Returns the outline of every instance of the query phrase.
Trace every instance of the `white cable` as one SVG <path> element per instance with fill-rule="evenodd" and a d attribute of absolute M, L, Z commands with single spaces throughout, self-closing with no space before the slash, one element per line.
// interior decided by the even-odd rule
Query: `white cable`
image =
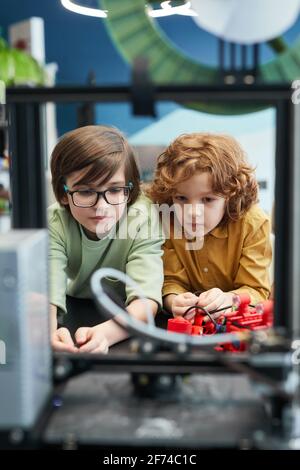
<path fill-rule="evenodd" d="M 143 294 L 139 286 L 126 274 L 112 268 L 101 268 L 94 273 L 91 278 L 91 289 L 99 306 L 104 307 L 104 312 L 109 318 L 113 318 L 117 317 L 116 320 L 121 326 L 127 325 L 128 329 L 143 336 L 164 342 L 175 344 L 184 344 L 204 346 L 241 340 L 240 333 L 227 333 L 203 336 L 192 336 L 180 333 L 169 332 L 155 326 L 152 313 L 146 299 Z M 140 294 L 140 298 L 145 301 L 147 308 L 147 317 L 151 318 L 150 323 L 147 324 L 133 317 L 126 311 L 118 305 L 109 297 L 105 291 L 101 281 L 108 277 L 113 277 L 131 286 Z"/>
<path fill-rule="evenodd" d="M 111 301 L 111 299 L 106 295 L 103 287 L 101 281 L 106 278 L 115 278 L 119 280 L 125 284 L 133 288 L 145 305 L 148 325 L 152 328 L 155 326 L 154 321 L 153 314 L 150 308 L 149 303 L 145 297 L 143 292 L 139 285 L 130 278 L 127 274 L 117 270 L 113 268 L 101 268 L 100 270 L 96 271 L 93 275 L 91 279 L 91 286 L 93 291 L 96 292 L 100 287 L 101 291 L 101 298 L 100 302 L 106 309 L 107 303 L 107 299 Z M 124 309 L 120 309 L 125 317 L 130 315 L 123 310 Z M 110 309 L 107 309 L 109 313 L 112 305 L 109 305 Z M 113 302 L 112 302 L 113 306 L 117 305 Z M 103 293 L 104 295 L 104 301 L 103 298 Z"/>

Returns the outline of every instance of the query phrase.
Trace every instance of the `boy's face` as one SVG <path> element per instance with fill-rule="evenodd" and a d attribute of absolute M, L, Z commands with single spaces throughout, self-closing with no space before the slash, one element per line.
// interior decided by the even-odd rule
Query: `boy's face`
<path fill-rule="evenodd" d="M 210 232 L 219 224 L 223 217 L 225 210 L 225 198 L 213 193 L 212 188 L 212 178 L 210 173 L 206 172 L 202 173 L 198 172 L 189 179 L 177 185 L 175 194 L 172 199 L 175 206 L 176 215 L 187 234 L 191 234 L 195 236 L 203 236 Z"/>
<path fill-rule="evenodd" d="M 62 204 L 68 204 L 72 215 L 77 222 L 81 224 L 88 237 L 95 240 L 102 238 L 108 234 L 108 233 L 121 217 L 125 210 L 127 203 L 115 205 L 108 204 L 105 200 L 103 196 L 100 196 L 96 205 L 92 207 L 87 207 L 83 208 L 75 206 L 72 201 L 70 194 L 66 194 Z M 103 191 L 111 188 L 122 187 L 126 185 L 124 168 L 122 166 L 104 186 L 96 183 L 92 183 L 88 185 L 84 184 L 77 184 L 87 172 L 89 168 L 74 172 L 66 178 L 66 185 L 70 191 L 85 190 L 89 189 L 90 190 Z"/>

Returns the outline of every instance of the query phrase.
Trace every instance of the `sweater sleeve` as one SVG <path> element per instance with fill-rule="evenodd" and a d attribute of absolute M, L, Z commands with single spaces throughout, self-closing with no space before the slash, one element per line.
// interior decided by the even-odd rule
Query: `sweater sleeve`
<path fill-rule="evenodd" d="M 238 270 L 234 282 L 234 288 L 231 292 L 240 293 L 246 292 L 250 294 L 252 303 L 256 303 L 260 301 L 265 300 L 269 297 L 270 291 L 269 268 L 271 262 L 272 254 L 270 238 L 270 227 L 269 220 L 266 219 L 259 227 L 254 227 L 245 239 L 245 243 L 243 248 Z"/>
<path fill-rule="evenodd" d="M 145 215 L 142 219 L 128 254 L 126 266 L 126 274 L 130 276 L 139 286 L 146 298 L 156 301 L 161 307 L 162 303 L 163 268 L 162 257 L 162 246 L 164 239 L 161 226 L 159 222 L 158 214 L 152 212 L 151 217 Z M 126 285 L 126 306 L 140 295 L 131 287 Z"/>
<path fill-rule="evenodd" d="M 53 211 L 49 211 L 48 223 L 49 235 L 49 281 L 50 303 L 57 306 L 66 314 L 66 296 L 67 280 L 66 269 L 67 265 L 66 242 L 63 227 L 58 215 Z"/>

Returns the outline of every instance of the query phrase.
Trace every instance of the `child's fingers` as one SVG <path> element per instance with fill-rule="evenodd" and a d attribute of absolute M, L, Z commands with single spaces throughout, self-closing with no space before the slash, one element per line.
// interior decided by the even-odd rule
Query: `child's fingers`
<path fill-rule="evenodd" d="M 55 335 L 53 339 L 53 342 L 55 350 L 60 351 L 71 352 L 75 352 L 78 350 L 75 346 L 70 333 L 68 329 L 66 328 L 58 328 L 60 329 L 56 330 Z"/>
<path fill-rule="evenodd" d="M 174 301 L 174 304 L 179 306 L 181 307 L 185 306 L 188 308 L 189 306 L 196 305 L 198 301 L 198 297 L 191 293 L 186 293 L 176 297 Z"/>
<path fill-rule="evenodd" d="M 223 310 L 218 311 L 220 312 L 216 312 L 210 315 L 214 320 L 217 320 L 220 316 L 224 316 L 229 315 L 232 313 L 230 309 L 223 308 L 225 309 Z M 210 321 L 210 318 L 207 316 L 205 316 L 203 320 L 205 322 Z M 217 309 L 222 308 L 222 305 L 220 305 Z M 225 305 L 223 304 L 224 307 L 228 307 L 228 305 Z M 208 311 L 210 310 L 208 309 L 207 309 Z"/>
<path fill-rule="evenodd" d="M 183 296 L 183 297 L 187 299 L 198 299 L 198 297 L 194 294 L 191 292 L 187 292 L 181 295 Z"/>
<path fill-rule="evenodd" d="M 194 309 L 192 310 L 191 310 L 186 314 L 184 316 L 185 319 L 191 321 L 195 316 L 196 310 Z"/>
<path fill-rule="evenodd" d="M 92 339 L 84 344 L 84 345 L 79 348 L 79 352 L 88 353 L 92 352 L 98 348 L 99 346 L 99 339 L 95 338 L 92 338 Z"/>
<path fill-rule="evenodd" d="M 210 311 L 218 309 L 222 307 L 223 303 L 223 297 L 219 297 L 211 302 L 205 306 L 204 307 L 206 310 Z M 217 313 L 219 313 L 218 311 Z"/>
<path fill-rule="evenodd" d="M 216 320 L 221 316 L 223 315 L 223 312 L 221 311 L 210 315 L 210 317 L 206 315 L 205 317 L 204 315 L 203 322 L 205 323 L 212 320 L 211 319 L 211 318 L 215 320 Z"/>
<path fill-rule="evenodd" d="M 214 302 L 222 296 L 224 296 L 224 294 L 222 290 L 218 288 L 214 288 L 207 291 L 205 292 L 200 295 L 198 301 L 198 305 L 203 307 L 207 308 L 211 305 L 210 304 Z"/>
<path fill-rule="evenodd" d="M 108 344 L 106 342 L 102 342 L 104 343 L 99 346 L 99 347 L 92 351 L 93 354 L 107 354 L 109 350 Z"/>
<path fill-rule="evenodd" d="M 58 340 L 52 340 L 51 344 L 53 349 L 57 352 L 64 352 L 75 353 L 79 350 L 74 346 L 72 346 L 64 343 Z"/>
<path fill-rule="evenodd" d="M 66 344 L 75 346 L 74 345 L 71 335 L 68 329 L 66 328 L 58 328 L 60 329 L 56 330 L 56 335 L 58 339 L 59 340 Z"/>
<path fill-rule="evenodd" d="M 189 308 L 197 304 L 198 298 L 197 296 L 190 292 L 186 292 L 188 293 L 180 294 L 174 298 L 172 308 L 172 312 L 174 316 L 183 316 L 188 308 Z M 189 310 L 189 315 L 192 319 L 193 318 L 195 314 L 195 310 L 191 310 L 190 312 Z"/>
<path fill-rule="evenodd" d="M 81 327 L 76 331 L 75 336 L 76 342 L 78 345 L 82 345 L 87 342 L 90 336 L 89 334 L 90 330 L 90 328 L 86 327 Z"/>
<path fill-rule="evenodd" d="M 205 302 L 207 298 L 208 294 L 209 296 L 210 291 L 206 291 L 206 292 L 201 293 L 198 298 L 198 302 L 201 303 Z"/>
<path fill-rule="evenodd" d="M 188 306 L 181 307 L 177 306 L 173 306 L 172 311 L 173 315 L 176 316 L 181 316 L 185 315 L 186 310 L 187 312 Z M 195 309 L 191 310 L 187 313 L 189 314 L 187 315 L 192 314 L 192 318 L 195 314 Z"/>
<path fill-rule="evenodd" d="M 191 293 L 192 294 L 185 293 L 187 294 L 184 294 L 177 299 L 177 303 L 175 299 L 175 303 L 183 307 L 189 307 L 192 305 L 196 305 L 196 304 L 198 301 L 198 297 L 195 295 Z"/>
<path fill-rule="evenodd" d="M 108 351 L 108 346 L 107 341 L 105 337 L 99 339 L 99 337 L 95 336 L 97 337 L 93 337 L 85 344 L 79 349 L 80 352 L 89 353 L 94 353 L 98 352 L 107 353 Z"/>

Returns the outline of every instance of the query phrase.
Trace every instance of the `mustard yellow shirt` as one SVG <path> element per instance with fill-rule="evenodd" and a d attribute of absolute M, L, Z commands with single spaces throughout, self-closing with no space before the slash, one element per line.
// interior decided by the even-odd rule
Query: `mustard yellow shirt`
<path fill-rule="evenodd" d="M 269 271 L 272 255 L 270 240 L 270 222 L 268 216 L 255 204 L 238 222 L 229 222 L 225 227 L 217 227 L 204 237 L 202 249 L 186 250 L 187 239 L 175 239 L 170 233 L 170 238 L 165 242 L 163 259 L 164 263 L 164 277 L 163 296 L 173 293 L 178 294 L 186 292 L 205 291 L 217 287 L 225 292 L 250 293 L 252 304 L 269 298 L 270 290 Z"/>

